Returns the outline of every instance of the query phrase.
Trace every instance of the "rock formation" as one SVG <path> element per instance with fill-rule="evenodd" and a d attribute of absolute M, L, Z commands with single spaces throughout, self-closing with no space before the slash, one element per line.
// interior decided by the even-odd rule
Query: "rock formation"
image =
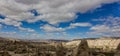
<path fill-rule="evenodd" d="M 66 55 L 66 51 L 67 51 L 62 44 L 63 43 L 59 43 L 56 48 L 56 55 L 59 56 L 65 56 Z"/>
<path fill-rule="evenodd" d="M 86 40 L 81 40 L 81 42 L 77 48 L 76 48 L 74 52 L 75 52 L 75 56 L 90 56 L 89 51 L 89 49 L 88 44 Z"/>
<path fill-rule="evenodd" d="M 116 50 L 117 50 L 114 56 L 120 56 L 120 42 L 119 44 Z"/>

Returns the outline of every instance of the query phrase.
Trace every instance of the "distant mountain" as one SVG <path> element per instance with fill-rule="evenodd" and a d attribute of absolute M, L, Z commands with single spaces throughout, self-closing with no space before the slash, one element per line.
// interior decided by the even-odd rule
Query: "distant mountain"
<path fill-rule="evenodd" d="M 5 40 L 5 38 L 0 37 L 0 40 Z"/>
<path fill-rule="evenodd" d="M 70 40 L 66 40 L 56 39 L 22 39 L 10 38 L 6 37 L 8 38 L 4 37 L 0 37 L 0 40 L 5 41 L 18 41 L 31 42 L 49 42 L 47 43 L 52 42 L 68 42 Z"/>
<path fill-rule="evenodd" d="M 101 39 L 120 39 L 120 37 L 100 37 L 102 38 L 98 38 Z"/>
<path fill-rule="evenodd" d="M 18 39 L 12 38 L 0 37 L 0 41 L 21 41 Z"/>
<path fill-rule="evenodd" d="M 80 40 L 84 39 L 89 40 L 101 39 L 120 39 L 120 37 L 101 37 L 99 38 L 85 38 L 77 39 L 73 39 L 73 41 Z"/>
<path fill-rule="evenodd" d="M 0 37 L 0 40 L 11 41 L 19 41 L 32 42 L 48 42 L 46 43 L 55 42 L 69 42 L 71 40 L 67 40 L 57 39 L 30 39 L 32 40 L 26 39 L 22 39 L 10 38 Z M 78 39 L 74 39 L 71 41 L 75 41 L 84 39 L 89 40 L 102 39 L 120 39 L 120 37 L 101 37 L 99 38 L 86 38 Z"/>
<path fill-rule="evenodd" d="M 53 39 L 49 39 L 49 41 L 61 42 L 68 42 L 70 40 L 65 40 Z"/>
<path fill-rule="evenodd" d="M 65 40 L 53 39 L 34 39 L 30 40 L 25 40 L 23 41 L 35 42 L 68 42 L 70 40 Z"/>

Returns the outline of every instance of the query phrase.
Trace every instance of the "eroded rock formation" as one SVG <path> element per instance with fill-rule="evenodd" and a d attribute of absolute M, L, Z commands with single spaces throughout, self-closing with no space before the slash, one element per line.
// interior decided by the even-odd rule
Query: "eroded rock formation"
<path fill-rule="evenodd" d="M 89 51 L 89 49 L 88 44 L 86 40 L 81 40 L 81 42 L 77 48 L 76 48 L 74 52 L 75 52 L 75 56 L 90 56 Z"/>

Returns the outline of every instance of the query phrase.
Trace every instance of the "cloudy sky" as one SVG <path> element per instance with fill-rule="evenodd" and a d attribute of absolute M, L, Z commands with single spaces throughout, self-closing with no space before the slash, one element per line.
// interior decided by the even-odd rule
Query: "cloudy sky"
<path fill-rule="evenodd" d="M 0 0 L 0 36 L 3 37 L 9 37 L 27 39 L 68 39 L 85 38 L 89 38 L 93 37 L 95 38 L 103 36 L 110 36 L 119 37 L 120 35 L 120 0 Z"/>

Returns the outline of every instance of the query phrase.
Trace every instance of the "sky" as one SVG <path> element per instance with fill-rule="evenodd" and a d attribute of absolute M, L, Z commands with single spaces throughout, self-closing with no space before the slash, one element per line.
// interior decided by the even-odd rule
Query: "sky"
<path fill-rule="evenodd" d="M 96 38 L 105 36 L 106 37 L 120 37 L 120 0 L 0 0 L 0 37 L 18 38 L 21 39 L 72 39 L 89 38 Z"/>

